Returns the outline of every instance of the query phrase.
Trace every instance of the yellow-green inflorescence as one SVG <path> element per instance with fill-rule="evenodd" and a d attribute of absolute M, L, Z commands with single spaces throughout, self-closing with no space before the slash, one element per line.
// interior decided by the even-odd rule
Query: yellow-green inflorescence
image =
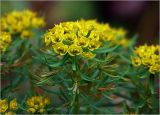
<path fill-rule="evenodd" d="M 15 112 L 18 108 L 18 104 L 16 100 L 16 98 L 15 98 L 9 102 L 7 99 L 1 99 L 0 102 L 0 113 L 3 114 L 7 115 L 10 114 L 15 114 Z"/>
<path fill-rule="evenodd" d="M 21 38 L 29 38 L 31 37 L 33 33 L 32 34 L 31 29 L 42 27 L 45 25 L 45 22 L 43 17 L 39 17 L 36 15 L 38 14 L 29 10 L 25 10 L 23 11 L 14 11 L 10 13 L 9 13 L 1 18 L 0 20 L 1 26 L 1 31 L 9 32 L 11 34 L 20 34 Z"/>
<path fill-rule="evenodd" d="M 147 68 L 148 68 L 149 72 L 153 74 L 157 74 L 155 73 L 160 72 L 160 52 L 159 54 L 160 50 L 160 45 L 155 45 L 155 46 L 153 45 L 149 46 L 145 44 L 145 45 L 140 46 L 136 48 L 134 52 L 136 56 L 132 57 L 131 56 L 132 62 L 132 64 L 137 67 L 141 66 L 142 65 Z"/>
<path fill-rule="evenodd" d="M 45 96 L 34 96 L 30 98 L 26 101 L 27 108 L 27 112 L 29 113 L 33 113 L 31 114 L 36 113 L 38 113 L 36 114 L 41 113 L 46 113 L 46 106 L 49 105 L 49 99 L 44 97 Z"/>
<path fill-rule="evenodd" d="M 56 53 L 60 55 L 66 55 L 67 53 L 71 56 L 81 55 L 90 59 L 96 56 L 97 55 L 91 52 L 94 50 L 100 48 L 105 41 L 112 41 L 113 44 L 120 44 L 124 46 L 127 44 L 128 44 L 128 40 L 126 38 L 126 31 L 120 28 L 120 29 L 111 28 L 109 24 L 101 24 L 99 23 L 95 20 L 79 20 L 81 21 L 71 22 L 64 22 L 54 26 L 53 28 L 48 30 L 44 36 L 44 41 L 47 47 L 48 46 L 52 46 L 55 52 Z M 118 43 L 117 41 L 118 39 Z"/>
<path fill-rule="evenodd" d="M 6 32 L 0 32 L 0 50 L 2 53 L 6 51 L 6 50 L 9 46 L 11 42 L 11 37 L 10 33 Z"/>

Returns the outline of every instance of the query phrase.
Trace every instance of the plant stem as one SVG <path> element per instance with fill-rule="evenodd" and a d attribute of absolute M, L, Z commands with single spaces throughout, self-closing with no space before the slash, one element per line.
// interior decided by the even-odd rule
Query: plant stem
<path fill-rule="evenodd" d="M 73 97 L 71 102 L 71 106 L 70 113 L 79 113 L 80 106 L 79 105 L 79 89 L 78 82 L 75 80 L 73 80 L 74 84 L 73 82 L 73 90 L 72 91 Z"/>
<path fill-rule="evenodd" d="M 76 66 L 77 62 L 76 64 L 77 60 L 77 58 L 75 57 L 73 58 L 72 59 L 72 71 L 73 69 L 72 73 L 73 72 L 71 76 L 71 78 L 73 82 L 73 86 L 72 93 L 73 97 L 71 102 L 71 106 L 70 113 L 72 113 L 76 114 L 77 113 L 78 114 L 80 109 L 79 100 L 79 88 L 78 79 L 79 77 L 77 73 L 76 72 L 77 64 Z"/>

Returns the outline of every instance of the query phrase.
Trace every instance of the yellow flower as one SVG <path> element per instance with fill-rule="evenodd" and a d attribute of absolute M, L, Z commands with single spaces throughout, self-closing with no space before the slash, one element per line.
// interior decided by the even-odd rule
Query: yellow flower
<path fill-rule="evenodd" d="M 160 72 L 160 65 L 156 64 L 153 65 L 149 67 L 149 72 L 153 74 L 157 73 L 155 72 Z"/>
<path fill-rule="evenodd" d="M 78 30 L 78 36 L 80 37 L 89 35 L 88 34 L 89 30 L 84 27 L 83 26 L 80 30 L 79 32 Z"/>
<path fill-rule="evenodd" d="M 6 112 L 5 115 L 15 115 L 17 114 L 11 111 L 8 112 Z"/>
<path fill-rule="evenodd" d="M 72 33 L 68 33 L 64 35 L 64 43 L 68 45 L 70 45 L 74 43 L 75 41 L 76 43 L 77 38 L 76 34 Z"/>
<path fill-rule="evenodd" d="M 51 39 L 52 43 L 57 43 L 62 41 L 63 40 L 63 36 L 60 34 L 54 34 L 54 36 L 51 36 Z"/>
<path fill-rule="evenodd" d="M 77 45 L 83 47 L 87 47 L 89 43 L 89 39 L 86 38 L 86 37 L 82 37 L 78 39 L 77 38 L 76 43 Z"/>
<path fill-rule="evenodd" d="M 101 44 L 101 42 L 97 40 L 92 39 L 89 43 L 88 48 L 88 49 L 92 51 L 99 48 Z"/>
<path fill-rule="evenodd" d="M 129 43 L 129 40 L 125 38 L 124 38 L 120 40 L 119 43 L 121 45 L 125 47 L 128 47 Z"/>
<path fill-rule="evenodd" d="M 10 108 L 12 110 L 17 110 L 18 109 L 18 105 L 16 99 L 16 98 L 10 101 L 9 109 Z"/>
<path fill-rule="evenodd" d="M 43 18 L 33 18 L 32 21 L 33 28 L 34 26 L 36 28 L 45 26 L 45 23 Z"/>
<path fill-rule="evenodd" d="M 160 71 L 159 69 L 160 65 L 160 63 L 159 56 L 160 58 L 159 50 L 160 46 L 159 45 L 155 46 L 151 45 L 152 46 L 149 46 L 145 44 L 145 45 L 140 46 L 136 48 L 134 52 L 137 56 L 133 58 L 137 58 L 135 59 L 139 58 L 139 59 L 135 61 L 136 60 L 132 61 L 133 65 L 137 66 L 136 65 L 135 63 L 141 60 L 143 66 L 144 66 L 149 69 L 149 72 L 153 74 L 155 74 Z"/>
<path fill-rule="evenodd" d="M 61 43 L 58 43 L 54 45 L 53 46 L 54 50 L 57 54 L 64 55 L 66 54 L 68 50 L 68 46 L 60 42 Z"/>
<path fill-rule="evenodd" d="M 99 31 L 94 30 L 92 31 L 91 32 L 89 38 L 93 40 L 97 40 L 98 42 L 100 34 Z"/>
<path fill-rule="evenodd" d="M 6 112 L 8 108 L 8 104 L 6 99 L 2 99 L 4 100 L 0 100 L 0 113 L 5 113 Z"/>
<path fill-rule="evenodd" d="M 83 51 L 83 49 L 81 47 L 74 44 L 72 45 L 70 45 L 68 51 L 69 55 L 71 56 L 80 55 Z"/>
<path fill-rule="evenodd" d="M 11 35 L 9 33 L 5 32 L 1 32 L 0 35 L 1 33 L 0 40 L 4 42 L 9 43 L 11 42 Z"/>
<path fill-rule="evenodd" d="M 35 113 L 36 111 L 37 110 L 33 108 L 30 108 L 26 110 L 28 111 L 26 112 L 31 113 Z"/>
<path fill-rule="evenodd" d="M 63 29 L 62 24 L 58 25 L 55 25 L 55 27 L 51 29 L 49 29 L 49 33 L 50 32 L 53 34 L 62 34 L 60 35 L 64 34 L 64 27 Z"/>
<path fill-rule="evenodd" d="M 27 30 L 23 30 L 21 34 L 21 38 L 30 38 L 34 35 L 33 34 L 32 32 Z"/>
<path fill-rule="evenodd" d="M 104 24 L 103 23 L 99 23 L 95 20 L 79 20 L 81 21 L 69 22 L 64 22 L 56 25 L 51 29 L 49 29 L 47 33 L 44 36 L 46 46 L 49 46 L 47 45 L 51 44 L 55 50 L 56 53 L 60 54 L 61 53 L 57 52 L 57 45 L 54 44 L 61 41 L 64 45 L 68 45 L 69 48 L 68 53 L 72 56 L 76 55 L 74 54 L 73 54 L 72 50 L 73 48 L 71 47 L 78 47 L 78 49 L 74 49 L 74 53 L 76 50 L 76 54 L 80 55 L 82 51 L 83 53 L 83 50 L 88 49 L 92 51 L 93 50 L 97 49 L 102 46 L 100 45 L 107 41 L 111 42 L 114 44 L 119 44 L 125 47 L 126 46 L 128 45 L 128 41 L 125 36 L 126 34 L 125 30 L 121 29 L 122 28 L 118 29 L 112 28 L 108 23 Z M 117 38 L 117 36 L 119 36 L 121 37 L 120 42 Z M 81 46 L 79 47 L 77 46 Z"/>
<path fill-rule="evenodd" d="M 47 105 L 49 104 L 49 99 L 47 98 L 44 99 L 44 104 Z"/>
<path fill-rule="evenodd" d="M 82 55 L 84 57 L 90 59 L 94 58 L 94 57 L 97 55 L 90 52 L 83 52 Z"/>
<path fill-rule="evenodd" d="M 52 42 L 51 38 L 52 40 L 52 33 L 51 32 L 47 32 L 44 36 L 44 41 L 46 45 L 46 46 L 50 45 L 51 41 Z"/>
<path fill-rule="evenodd" d="M 4 16 L 0 19 L 1 21 L 1 31 L 7 31 L 12 34 L 19 34 L 23 37 L 22 38 L 30 35 L 32 35 L 28 33 L 31 33 L 27 31 L 31 31 L 34 27 L 34 29 L 36 28 L 43 27 L 45 24 L 45 22 L 43 18 L 42 17 L 38 17 L 36 13 L 29 10 L 26 10 L 22 11 L 14 11 Z"/>
<path fill-rule="evenodd" d="M 138 67 L 139 66 L 141 65 L 141 61 L 140 58 L 136 57 L 132 58 L 130 59 L 132 59 L 132 63 L 133 65 Z"/>
<path fill-rule="evenodd" d="M 41 108 L 39 111 L 39 113 L 44 113 L 45 111 L 45 109 Z"/>
<path fill-rule="evenodd" d="M 126 30 L 125 30 L 122 28 L 118 28 L 116 31 L 116 35 L 117 37 L 121 37 L 121 38 L 125 37 L 126 33 L 127 33 Z"/>
<path fill-rule="evenodd" d="M 29 113 L 43 113 L 47 110 L 45 110 L 46 107 L 49 103 L 49 99 L 42 96 L 34 96 L 28 99 L 27 100 L 26 102 L 28 110 L 27 108 L 27 111 Z"/>
<path fill-rule="evenodd" d="M 149 66 L 151 62 L 150 58 L 148 57 L 143 57 L 142 60 L 142 64 L 146 66 Z"/>
<path fill-rule="evenodd" d="M 9 46 L 11 42 L 11 35 L 9 33 L 5 32 L 0 32 L 0 50 L 4 53 Z"/>

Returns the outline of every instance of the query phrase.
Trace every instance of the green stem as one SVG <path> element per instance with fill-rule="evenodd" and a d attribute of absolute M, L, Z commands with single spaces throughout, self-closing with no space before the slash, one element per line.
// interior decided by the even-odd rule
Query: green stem
<path fill-rule="evenodd" d="M 70 113 L 75 113 L 73 114 L 78 113 L 79 113 L 80 106 L 79 105 L 79 89 L 78 82 L 75 80 L 73 80 L 74 84 L 73 82 L 73 88 L 72 92 L 73 96 L 71 103 L 71 106 Z"/>
<path fill-rule="evenodd" d="M 156 99 L 154 89 L 154 83 L 155 75 L 151 74 L 149 77 L 149 81 L 150 85 L 148 86 L 150 86 L 151 94 L 152 105 L 153 109 L 152 109 L 154 114 L 155 113 L 156 113 L 157 108 L 156 105 Z"/>
<path fill-rule="evenodd" d="M 154 94 L 154 75 L 152 73 L 149 77 L 149 87 L 151 91 L 151 94 Z"/>
<path fill-rule="evenodd" d="M 76 61 L 77 63 L 77 59 L 78 58 L 74 57 L 72 59 L 72 68 L 73 72 L 71 77 L 73 82 L 73 86 L 72 93 L 73 97 L 71 102 L 71 106 L 70 113 L 72 113 L 76 114 L 77 113 L 78 114 L 80 109 L 79 100 L 79 90 L 78 77 L 79 77 L 76 72 L 76 67 L 77 67 L 76 63 L 77 65 Z"/>

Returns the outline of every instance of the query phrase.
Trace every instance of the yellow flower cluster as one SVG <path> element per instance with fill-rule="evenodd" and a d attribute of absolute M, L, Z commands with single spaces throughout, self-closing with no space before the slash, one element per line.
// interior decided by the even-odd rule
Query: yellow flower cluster
<path fill-rule="evenodd" d="M 26 101 L 26 103 L 28 108 L 27 111 L 29 113 L 45 113 L 46 112 L 45 108 L 49 103 L 49 99 L 42 96 L 34 96 L 30 98 Z"/>
<path fill-rule="evenodd" d="M 29 10 L 26 10 L 22 11 L 14 11 L 6 15 L 0 19 L 1 27 L 1 31 L 5 31 L 10 33 L 13 34 L 21 34 L 22 39 L 23 38 L 26 37 L 30 37 L 32 36 L 32 32 L 30 30 L 33 28 L 37 28 L 41 27 L 45 25 L 44 19 L 42 17 L 38 17 L 36 13 Z"/>
<path fill-rule="evenodd" d="M 5 115 L 10 114 L 15 114 L 15 112 L 18 108 L 18 104 L 15 98 L 8 103 L 7 99 L 4 99 L 0 100 L 0 113 L 7 114 Z"/>
<path fill-rule="evenodd" d="M 11 42 L 11 35 L 9 33 L 5 32 L 0 32 L 0 50 L 2 53 L 6 51 L 6 50 L 9 46 Z"/>
<path fill-rule="evenodd" d="M 160 49 L 160 45 L 153 46 L 143 45 L 144 46 L 140 46 L 135 49 L 135 52 L 136 56 L 131 58 L 132 62 L 133 65 L 136 66 L 140 66 L 142 65 L 148 68 L 149 68 L 149 72 L 153 74 L 158 73 L 156 72 L 160 72 L 160 52 L 159 54 Z"/>
<path fill-rule="evenodd" d="M 56 25 L 51 29 L 44 35 L 44 41 L 46 45 L 47 46 L 52 45 L 55 52 L 60 55 L 64 55 L 68 53 L 70 56 L 81 55 L 87 57 L 92 58 L 97 54 L 93 54 L 92 51 L 101 47 L 103 42 L 106 41 L 113 41 L 113 43 L 124 44 L 128 41 L 124 40 L 120 42 L 120 41 L 117 42 L 115 39 L 117 39 L 119 36 L 119 40 L 121 39 L 125 37 L 126 33 L 123 29 L 115 29 L 110 27 L 109 24 L 101 24 L 99 23 L 95 20 L 79 20 L 81 21 L 73 22 L 65 22 L 61 23 L 58 25 Z"/>
<path fill-rule="evenodd" d="M 122 28 L 110 28 L 106 30 L 105 33 L 107 33 L 106 36 L 107 40 L 111 41 L 114 45 L 115 44 L 122 45 L 124 47 L 128 47 L 129 42 L 129 38 L 128 40 L 126 36 L 127 34 L 126 30 L 125 30 Z"/>

